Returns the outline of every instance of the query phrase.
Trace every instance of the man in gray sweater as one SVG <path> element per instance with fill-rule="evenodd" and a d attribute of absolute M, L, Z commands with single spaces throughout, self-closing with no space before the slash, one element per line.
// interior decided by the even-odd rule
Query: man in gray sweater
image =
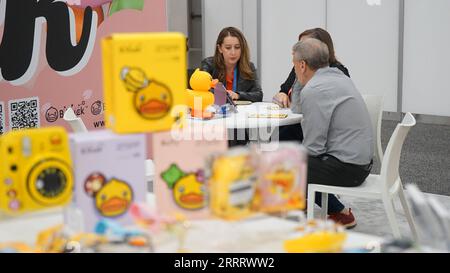
<path fill-rule="evenodd" d="M 346 76 L 337 68 L 330 68 L 328 62 L 328 48 L 324 43 L 316 39 L 311 38 L 295 44 L 293 48 L 293 61 L 298 81 L 304 87 L 300 94 L 299 107 L 303 116 L 302 125 L 304 137 L 303 144 L 309 152 L 308 169 L 308 183 L 348 187 L 353 187 L 361 185 L 369 174 L 372 166 L 373 144 L 373 133 L 369 114 L 362 97 L 354 85 L 351 79 Z M 329 195 L 328 210 L 329 218 L 349 228 L 356 226 L 356 221 L 350 209 L 346 208 L 334 195 Z M 316 202 L 320 205 L 321 198 L 316 198 Z"/>

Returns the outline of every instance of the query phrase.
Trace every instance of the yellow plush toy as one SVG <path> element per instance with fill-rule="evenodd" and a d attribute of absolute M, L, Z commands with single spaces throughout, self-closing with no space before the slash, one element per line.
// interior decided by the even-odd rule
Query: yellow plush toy
<path fill-rule="evenodd" d="M 214 88 L 218 81 L 217 79 L 213 79 L 211 75 L 207 72 L 196 69 L 192 75 L 190 79 L 190 85 L 192 89 L 187 89 L 188 96 L 187 103 L 191 110 L 191 114 L 193 117 L 204 118 L 210 118 L 213 116 L 212 113 L 206 112 L 206 108 L 214 103 L 214 95 L 210 91 L 211 88 Z"/>

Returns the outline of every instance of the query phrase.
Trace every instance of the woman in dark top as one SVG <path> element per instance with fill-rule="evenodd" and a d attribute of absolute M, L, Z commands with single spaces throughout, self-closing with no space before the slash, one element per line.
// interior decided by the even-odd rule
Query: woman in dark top
<path fill-rule="evenodd" d="M 316 28 L 312 29 L 306 30 L 299 35 L 299 40 L 310 38 L 314 38 L 319 40 L 325 43 L 329 50 L 329 59 L 330 67 L 335 67 L 342 71 L 346 75 L 350 77 L 349 73 L 346 67 L 342 64 L 336 59 L 335 54 L 333 42 L 329 33 L 325 30 L 321 28 Z M 273 98 L 273 102 L 277 103 L 281 107 L 291 107 L 291 93 L 290 93 L 293 88 L 296 81 L 296 77 L 294 68 L 293 67 L 286 81 L 280 86 L 280 91 Z M 300 124 L 293 124 L 295 125 L 283 126 L 279 128 L 279 141 L 296 141 L 303 142 L 303 132 Z"/>
<path fill-rule="evenodd" d="M 349 73 L 346 67 L 342 64 L 336 59 L 334 49 L 333 42 L 329 33 L 325 30 L 321 28 L 313 28 L 305 31 L 299 35 L 299 40 L 307 38 L 314 38 L 319 40 L 323 42 L 328 46 L 329 52 L 329 59 L 330 67 L 335 67 L 342 71 L 346 76 L 350 77 Z M 286 81 L 280 86 L 280 91 L 274 96 L 273 101 L 280 105 L 282 107 L 290 107 L 290 94 L 289 92 L 293 86 L 296 78 L 294 69 L 293 67 Z"/>
<path fill-rule="evenodd" d="M 215 56 L 204 59 L 201 64 L 201 70 L 209 72 L 213 78 L 219 79 L 224 85 L 233 100 L 245 100 L 253 102 L 261 102 L 263 97 L 263 93 L 257 78 L 256 68 L 250 61 L 249 47 L 245 38 L 241 31 L 233 27 L 227 27 L 220 32 L 216 43 Z"/>

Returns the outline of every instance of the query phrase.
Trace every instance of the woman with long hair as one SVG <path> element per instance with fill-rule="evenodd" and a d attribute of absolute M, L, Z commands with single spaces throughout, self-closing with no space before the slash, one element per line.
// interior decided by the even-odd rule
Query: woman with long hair
<path fill-rule="evenodd" d="M 209 72 L 215 78 L 222 82 L 233 100 L 244 100 L 254 102 L 258 102 L 262 101 L 263 93 L 257 78 L 256 68 L 250 60 L 249 48 L 246 39 L 240 30 L 234 27 L 225 27 L 219 34 L 216 42 L 216 46 L 214 56 L 204 59 L 201 64 L 201 70 Z"/>

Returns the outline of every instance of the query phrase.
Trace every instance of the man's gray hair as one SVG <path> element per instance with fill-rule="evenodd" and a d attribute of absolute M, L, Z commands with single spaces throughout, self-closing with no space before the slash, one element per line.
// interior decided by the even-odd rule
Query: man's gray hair
<path fill-rule="evenodd" d="M 305 61 L 306 63 L 311 69 L 316 70 L 324 67 L 329 66 L 329 51 L 327 45 L 321 41 L 317 39 L 313 38 L 308 38 L 298 42 L 293 46 L 294 60 L 297 61 Z"/>

